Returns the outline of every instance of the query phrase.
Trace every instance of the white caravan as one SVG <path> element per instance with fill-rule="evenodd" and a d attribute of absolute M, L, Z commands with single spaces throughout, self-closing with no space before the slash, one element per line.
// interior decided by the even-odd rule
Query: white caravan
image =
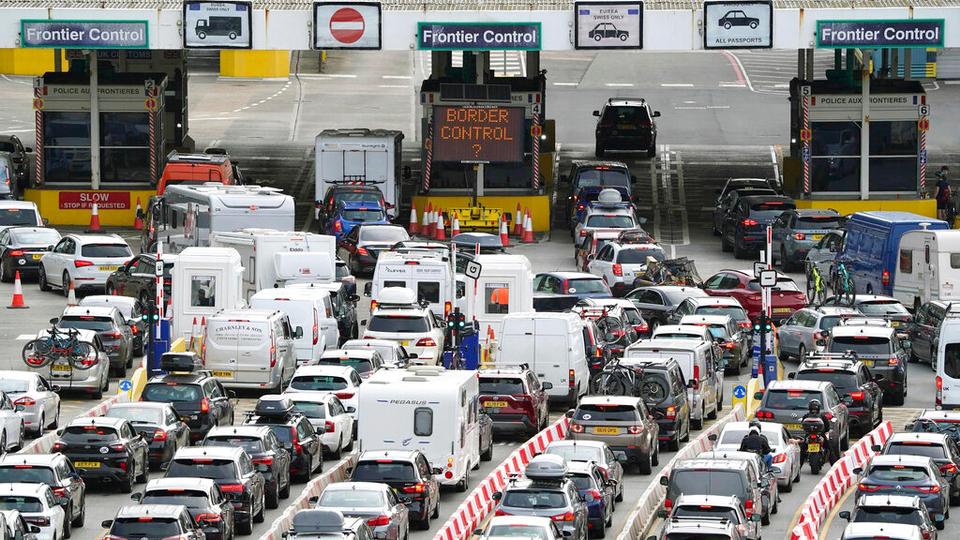
<path fill-rule="evenodd" d="M 243 269 L 240 257 L 236 250 L 228 248 L 190 247 L 181 252 L 172 270 L 172 281 L 171 285 L 172 297 L 172 320 L 171 339 L 198 337 L 202 330 L 199 326 L 194 329 L 193 321 L 201 322 L 204 317 L 209 317 L 222 310 L 243 307 L 245 302 L 242 292 L 242 281 Z"/>
<path fill-rule="evenodd" d="M 316 137 L 315 186 L 315 200 L 322 202 L 329 188 L 338 184 L 357 184 L 375 186 L 383 193 L 387 214 L 392 218 L 397 217 L 398 205 L 401 198 L 401 166 L 403 133 L 399 131 L 378 129 L 330 129 L 321 131 Z"/>
<path fill-rule="evenodd" d="M 925 303 L 936 300 L 947 302 L 960 301 L 960 230 L 913 230 L 905 232 L 901 238 L 897 256 L 898 266 L 894 275 L 893 296 L 903 304 L 915 310 Z"/>

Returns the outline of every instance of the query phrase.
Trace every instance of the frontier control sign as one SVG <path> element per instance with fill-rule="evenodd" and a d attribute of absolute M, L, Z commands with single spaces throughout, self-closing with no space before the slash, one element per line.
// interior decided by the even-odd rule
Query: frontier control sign
<path fill-rule="evenodd" d="M 945 23 L 943 19 L 905 19 L 903 20 L 853 20 L 817 21 L 817 47 L 824 48 L 942 48 L 944 44 Z"/>
<path fill-rule="evenodd" d="M 440 162 L 521 162 L 523 157 L 524 133 L 524 107 L 488 106 L 433 106 L 433 160 Z"/>
<path fill-rule="evenodd" d="M 37 20 L 21 19 L 21 46 L 27 48 L 97 49 L 102 48 L 115 49 L 148 48 L 148 21 L 108 21 L 86 20 Z"/>
<path fill-rule="evenodd" d="M 469 50 L 476 51 L 499 50 L 540 50 L 542 46 L 541 27 L 540 22 L 504 23 L 473 23 L 465 22 L 443 23 L 422 22 L 418 24 L 418 50 Z"/>

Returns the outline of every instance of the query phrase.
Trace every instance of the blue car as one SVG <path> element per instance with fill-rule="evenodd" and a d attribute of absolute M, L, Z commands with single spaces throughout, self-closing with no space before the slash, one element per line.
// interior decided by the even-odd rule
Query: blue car
<path fill-rule="evenodd" d="M 385 210 L 376 201 L 344 201 L 338 207 L 327 223 L 326 234 L 334 235 L 339 242 L 357 225 L 390 224 Z"/>
<path fill-rule="evenodd" d="M 925 456 L 907 455 L 880 455 L 874 457 L 865 470 L 854 469 L 854 473 L 861 475 L 857 489 L 856 498 L 865 495 L 898 495 L 917 496 L 924 502 L 930 514 L 931 520 L 936 520 L 936 514 L 947 514 L 950 504 L 950 485 L 931 458 Z"/>
<path fill-rule="evenodd" d="M 604 537 L 605 528 L 612 524 L 612 516 L 614 509 L 614 502 L 616 481 L 608 478 L 601 468 L 594 462 L 587 462 L 569 461 L 567 464 L 569 477 L 575 484 L 579 493 L 583 498 L 588 511 L 588 529 L 590 538 Z"/>

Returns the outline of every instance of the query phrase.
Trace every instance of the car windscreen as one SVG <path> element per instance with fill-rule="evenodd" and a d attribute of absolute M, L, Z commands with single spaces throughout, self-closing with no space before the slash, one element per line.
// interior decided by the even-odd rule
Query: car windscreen
<path fill-rule="evenodd" d="M 309 419 L 326 419 L 326 406 L 322 403 L 307 401 L 302 401 L 292 400 L 296 410 L 300 411 L 303 415 Z"/>
<path fill-rule="evenodd" d="M 142 397 L 143 401 L 158 402 L 197 402 L 201 400 L 202 396 L 202 392 L 199 385 L 189 384 L 181 384 L 170 382 L 159 382 L 161 383 L 148 384 L 144 389 Z"/>
<path fill-rule="evenodd" d="M 681 469 L 673 472 L 670 476 L 667 497 L 675 500 L 679 494 L 694 495 L 721 495 L 726 496 L 735 495 L 744 500 L 752 498 L 749 490 L 746 485 L 745 473 L 739 471 L 729 470 L 703 469 Z"/>
<path fill-rule="evenodd" d="M 904 465 L 896 465 L 874 464 L 867 475 L 872 480 L 878 481 L 901 482 L 917 482 L 927 480 L 928 476 L 927 470 L 923 467 Z"/>
<path fill-rule="evenodd" d="M 616 214 L 612 215 L 596 214 L 588 217 L 585 225 L 588 227 L 601 228 L 631 228 L 636 225 L 632 216 Z"/>
<path fill-rule="evenodd" d="M 627 264 L 646 264 L 648 256 L 653 257 L 659 261 L 666 260 L 663 251 L 659 249 L 651 249 L 633 248 L 631 249 L 622 249 L 617 255 L 616 263 Z"/>
<path fill-rule="evenodd" d="M 578 172 L 576 182 L 577 188 L 592 187 L 629 187 L 630 180 L 627 172 L 620 169 L 583 169 Z"/>
<path fill-rule="evenodd" d="M 203 442 L 203 446 L 240 447 L 250 455 L 263 452 L 263 445 L 261 439 L 254 437 L 248 437 L 232 435 L 218 435 L 214 436 L 208 436 Z"/>
<path fill-rule="evenodd" d="M 514 490 L 508 490 L 504 495 L 502 501 L 502 506 L 515 508 L 540 509 L 563 508 L 567 506 L 567 502 L 563 492 L 561 491 L 541 489 L 516 489 Z"/>
<path fill-rule="evenodd" d="M 520 395 L 525 393 L 522 379 L 511 377 L 488 377 L 484 376 L 479 379 L 479 391 L 480 395 Z"/>
<path fill-rule="evenodd" d="M 382 221 L 385 217 L 383 212 L 378 209 L 344 209 L 341 213 L 342 218 L 349 221 L 362 222 Z"/>
<path fill-rule="evenodd" d="M 841 352 L 852 351 L 855 353 L 865 355 L 887 355 L 891 354 L 891 345 L 890 340 L 886 337 L 877 337 L 861 335 L 854 336 L 834 336 L 830 342 L 829 352 Z"/>
<path fill-rule="evenodd" d="M 200 458 L 179 458 L 171 461 L 165 477 L 205 478 L 215 480 L 233 480 L 237 479 L 237 468 L 235 464 L 232 460 L 222 459 Z"/>
<path fill-rule="evenodd" d="M 739 445 L 748 432 L 747 430 L 731 429 L 726 429 L 722 432 L 719 444 L 735 444 Z"/>
<path fill-rule="evenodd" d="M 835 229 L 840 227 L 840 218 L 837 216 L 828 216 L 799 216 L 793 228 L 797 230 L 812 230 Z"/>
<path fill-rule="evenodd" d="M 333 197 L 334 207 L 338 206 L 342 202 L 375 202 L 379 203 L 382 199 L 382 195 L 379 191 L 361 190 L 345 191 L 336 192 Z"/>
<path fill-rule="evenodd" d="M 344 366 L 348 366 L 354 368 L 359 374 L 367 373 L 374 370 L 373 364 L 369 359 L 361 358 L 346 358 L 336 357 L 332 358 L 328 357 L 319 359 L 319 365 Z"/>
<path fill-rule="evenodd" d="M 909 314 L 909 311 L 900 302 L 892 301 L 881 301 L 863 302 L 857 305 L 857 309 L 862 313 L 866 315 L 882 316 L 885 315 L 898 315 Z"/>
<path fill-rule="evenodd" d="M 486 538 L 516 537 L 533 540 L 552 540 L 552 535 L 548 537 L 548 532 L 544 527 L 535 525 L 509 524 L 507 525 L 494 525 L 489 527 L 485 534 Z"/>
<path fill-rule="evenodd" d="M 52 468 L 29 465 L 4 465 L 0 467 L 0 483 L 38 483 L 53 486 L 57 483 Z"/>
<path fill-rule="evenodd" d="M 809 401 L 815 399 L 819 400 L 823 403 L 823 397 L 821 392 L 816 390 L 768 390 L 764 397 L 763 408 L 768 409 L 801 410 L 807 410 Z"/>
<path fill-rule="evenodd" d="M 739 524 L 739 517 L 736 511 L 732 508 L 707 505 L 684 505 L 677 507 L 672 516 L 681 519 L 704 519 L 708 520 L 717 519 L 726 519 L 733 523 Z"/>
<path fill-rule="evenodd" d="M 776 284 L 772 289 L 774 291 L 781 291 L 796 292 L 800 290 L 797 284 L 792 279 L 786 278 L 778 278 Z M 748 288 L 752 290 L 759 291 L 762 289 L 758 280 L 754 279 L 748 282 Z"/>
<path fill-rule="evenodd" d="M 27 225 L 37 225 L 39 221 L 35 210 L 31 209 L 8 208 L 0 210 L 0 226 Z"/>
<path fill-rule="evenodd" d="M 363 242 L 389 242 L 393 243 L 410 240 L 409 236 L 405 230 L 401 227 L 389 226 L 378 227 L 366 227 L 362 228 L 359 234 L 359 240 Z"/>
<path fill-rule="evenodd" d="M 130 248 L 125 244 L 86 244 L 81 247 L 81 255 L 85 257 L 98 258 L 123 258 L 133 256 Z"/>
<path fill-rule="evenodd" d="M 730 540 L 731 536 L 724 534 L 718 534 L 690 533 L 683 532 L 679 533 L 668 533 L 664 540 Z"/>
<path fill-rule="evenodd" d="M 745 311 L 742 307 L 736 306 L 713 306 L 707 305 L 705 306 L 699 306 L 695 309 L 694 314 L 699 315 L 729 315 L 734 320 L 738 321 L 748 319 Z"/>
<path fill-rule="evenodd" d="M 375 332 L 398 333 L 425 333 L 430 331 L 430 326 L 428 321 L 425 317 L 419 316 L 410 317 L 406 316 L 397 316 L 375 315 L 370 319 L 367 330 Z"/>
<path fill-rule="evenodd" d="M 814 369 L 797 372 L 796 380 L 807 380 L 829 382 L 833 383 L 836 390 L 841 396 L 850 392 L 857 391 L 858 387 L 857 378 L 855 374 L 847 371 L 838 371 L 830 369 Z"/>
<path fill-rule="evenodd" d="M 572 279 L 568 281 L 568 292 L 573 293 L 608 293 L 609 291 L 604 282 L 600 279 Z"/>
<path fill-rule="evenodd" d="M 97 331 L 105 331 L 113 329 L 113 319 L 108 317 L 80 316 L 69 315 L 61 318 L 57 325 L 60 328 L 66 328 L 81 329 Z"/>
<path fill-rule="evenodd" d="M 158 408 L 128 406 L 123 407 L 113 407 L 106 412 L 104 416 L 115 418 L 122 418 L 127 420 L 134 424 L 158 424 L 162 423 L 163 415 L 163 410 Z"/>
<path fill-rule="evenodd" d="M 17 510 L 22 513 L 39 513 L 44 511 L 43 505 L 40 499 L 36 497 L 13 495 L 0 495 L 0 510 Z"/>
<path fill-rule="evenodd" d="M 566 461 L 582 461 L 580 462 L 593 461 L 600 462 L 602 458 L 602 450 L 597 447 L 568 445 L 558 446 L 551 445 L 545 452 L 545 453 L 562 457 Z"/>
<path fill-rule="evenodd" d="M 576 409 L 574 417 L 577 420 L 596 422 L 612 421 L 619 422 L 635 422 L 639 420 L 637 410 L 634 406 L 626 405 L 586 404 L 582 404 Z"/>
<path fill-rule="evenodd" d="M 719 338 L 728 339 L 729 335 L 726 326 L 721 324 L 712 324 L 706 327 L 710 333 L 713 337 L 715 339 Z"/>
<path fill-rule="evenodd" d="M 590 475 L 586 474 L 570 474 L 569 477 L 573 482 L 578 490 L 587 490 L 594 489 L 595 485 L 593 480 Z"/>
<path fill-rule="evenodd" d="M 297 375 L 292 380 L 289 386 L 295 390 L 310 391 L 336 391 L 348 388 L 348 382 L 342 377 L 326 375 Z"/>
<path fill-rule="evenodd" d="M 884 455 L 911 455 L 929 457 L 935 459 L 942 459 L 946 458 L 945 449 L 940 444 L 915 441 L 896 441 L 890 443 L 884 451 Z"/>
<path fill-rule="evenodd" d="M 61 236 L 56 230 L 50 229 L 25 229 L 11 232 L 11 236 L 18 244 L 37 245 L 54 245 L 60 240 Z"/>
<path fill-rule="evenodd" d="M 910 525 L 923 526 L 924 522 L 917 509 L 906 507 L 894 507 L 890 506 L 878 507 L 860 506 L 855 511 L 851 522 L 888 523 L 902 523 Z"/>
<path fill-rule="evenodd" d="M 354 489 L 345 489 L 333 490 L 327 489 L 322 494 L 317 504 L 317 508 L 327 507 L 370 508 L 382 508 L 385 504 L 383 493 L 379 491 Z"/>
<path fill-rule="evenodd" d="M 86 425 L 66 427 L 61 436 L 61 440 L 66 443 L 77 444 L 97 444 L 105 442 L 113 442 L 119 439 L 117 432 L 113 427 L 108 426 Z"/>
<path fill-rule="evenodd" d="M 180 538 L 180 527 L 177 518 L 139 517 L 137 518 L 121 518 L 114 521 L 109 534 L 110 538 L 135 539 L 139 540 L 144 539 Z"/>
<path fill-rule="evenodd" d="M 157 504 L 180 505 L 186 506 L 189 509 L 205 508 L 209 506 L 209 499 L 206 493 L 202 491 L 196 491 L 181 489 L 162 489 L 147 491 L 140 502 L 142 504 Z"/>
<path fill-rule="evenodd" d="M 659 331 L 655 333 L 654 338 L 659 339 L 688 339 L 703 340 L 703 336 L 699 334 L 690 333 L 682 332 L 666 332 L 668 331 L 660 332 Z"/>
<path fill-rule="evenodd" d="M 614 129 L 635 129 L 642 126 L 650 127 L 651 121 L 650 117 L 645 106 L 610 106 L 605 108 L 602 120 L 603 124 L 612 123 L 616 126 L 610 126 Z"/>
<path fill-rule="evenodd" d="M 352 477 L 352 481 L 357 482 L 417 482 L 416 472 L 412 463 L 404 461 L 399 461 L 384 459 L 383 460 L 367 461 L 360 461 L 354 470 Z"/>

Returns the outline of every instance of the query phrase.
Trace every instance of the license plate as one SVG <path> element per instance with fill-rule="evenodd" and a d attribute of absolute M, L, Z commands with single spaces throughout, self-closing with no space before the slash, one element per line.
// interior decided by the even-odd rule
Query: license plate
<path fill-rule="evenodd" d="M 80 468 L 88 468 L 95 469 L 101 467 L 101 463 L 99 462 L 79 461 L 74 462 L 74 466 Z"/>
<path fill-rule="evenodd" d="M 594 427 L 594 433 L 604 435 L 615 435 L 619 434 L 619 428 L 615 427 Z"/>
<path fill-rule="evenodd" d="M 115 265 L 107 265 L 103 266 L 97 266 L 100 271 L 108 272 L 112 272 L 117 270 L 119 266 Z"/>
<path fill-rule="evenodd" d="M 861 360 L 861 361 L 865 366 L 869 367 L 873 367 L 874 365 L 874 361 L 872 360 Z"/>
<path fill-rule="evenodd" d="M 820 444 L 813 443 L 809 443 L 811 444 L 808 444 L 808 452 L 820 452 L 821 448 Z"/>
<path fill-rule="evenodd" d="M 404 347 L 408 346 L 410 342 L 408 341 L 400 341 L 401 346 L 405 346 Z"/>
<path fill-rule="evenodd" d="M 618 124 L 616 129 L 626 130 L 635 129 L 635 126 L 631 124 Z"/>
<path fill-rule="evenodd" d="M 213 371 L 212 373 L 214 377 L 229 378 L 233 378 L 233 372 L 227 371 Z"/>
<path fill-rule="evenodd" d="M 192 420 L 196 420 L 198 419 L 198 415 L 185 415 L 180 417 L 181 421 L 186 422 Z"/>
<path fill-rule="evenodd" d="M 508 407 L 508 403 L 504 401 L 489 401 L 484 403 L 484 406 L 488 408 L 504 408 Z"/>
<path fill-rule="evenodd" d="M 812 235 L 812 240 L 817 241 L 821 240 L 822 239 L 824 235 L 822 234 L 816 234 Z"/>
<path fill-rule="evenodd" d="M 775 313 L 787 313 L 791 311 L 791 308 L 787 307 L 778 307 L 771 310 Z"/>
<path fill-rule="evenodd" d="M 70 372 L 72 367 L 68 364 L 53 364 L 51 367 L 51 371 L 58 372 Z"/>
<path fill-rule="evenodd" d="M 901 324 L 901 322 L 899 321 L 890 321 L 890 324 L 892 328 L 898 328 Z"/>
<path fill-rule="evenodd" d="M 798 423 L 787 423 L 789 424 L 784 424 L 785 429 L 789 431 L 801 431 L 802 429 L 802 425 Z"/>
<path fill-rule="evenodd" d="M 32 259 L 36 261 L 41 259 L 43 255 L 44 254 L 32 254 Z"/>

